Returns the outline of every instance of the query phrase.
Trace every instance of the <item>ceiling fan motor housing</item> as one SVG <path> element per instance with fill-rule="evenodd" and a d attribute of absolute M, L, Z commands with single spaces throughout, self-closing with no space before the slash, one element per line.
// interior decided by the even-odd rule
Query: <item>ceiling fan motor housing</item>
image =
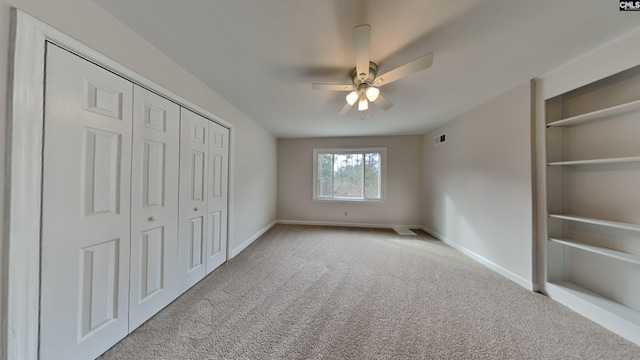
<path fill-rule="evenodd" d="M 353 83 L 355 88 L 360 88 L 360 86 L 364 84 L 366 86 L 372 84 L 375 79 L 377 75 L 378 69 L 378 65 L 373 62 L 369 62 L 369 73 L 367 77 L 363 79 L 360 78 L 358 72 L 357 74 L 357 69 L 354 69 L 351 74 Z"/>

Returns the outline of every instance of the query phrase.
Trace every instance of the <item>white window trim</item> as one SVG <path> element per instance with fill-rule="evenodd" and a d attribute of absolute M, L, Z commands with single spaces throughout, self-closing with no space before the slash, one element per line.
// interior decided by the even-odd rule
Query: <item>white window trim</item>
<path fill-rule="evenodd" d="M 11 65 L 12 71 L 10 99 L 11 108 L 9 132 L 10 160 L 7 180 L 9 184 L 7 221 L 5 231 L 8 242 L 6 289 L 4 308 L 0 309 L 0 317 L 5 319 L 0 325 L 0 359 L 38 360 L 40 289 L 40 233 L 42 157 L 43 139 L 45 52 L 46 42 L 51 42 L 126 79 L 162 96 L 229 129 L 230 133 L 229 176 L 229 205 L 227 259 L 230 251 L 229 240 L 233 238 L 234 158 L 235 130 L 234 126 L 150 80 L 138 74 L 57 30 L 13 7 L 12 12 L 14 37 L 13 41 L 14 51 Z"/>
<path fill-rule="evenodd" d="M 387 147 L 359 147 L 357 148 L 313 148 L 313 183 L 312 202 L 342 202 L 355 203 L 359 202 L 364 203 L 386 202 L 387 164 Z M 318 174 L 317 161 L 319 153 L 342 153 L 346 154 L 357 153 L 379 153 L 381 157 L 381 179 L 381 195 L 380 199 L 360 199 L 338 198 L 322 198 L 317 196 L 317 178 Z"/>

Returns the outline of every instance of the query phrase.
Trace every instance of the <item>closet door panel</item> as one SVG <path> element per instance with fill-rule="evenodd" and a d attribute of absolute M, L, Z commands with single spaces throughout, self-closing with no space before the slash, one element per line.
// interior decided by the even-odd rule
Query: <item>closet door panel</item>
<path fill-rule="evenodd" d="M 180 167 L 179 248 L 178 272 L 181 276 L 181 290 L 185 291 L 203 278 L 206 274 L 206 249 L 209 226 L 207 219 L 207 200 L 209 161 L 208 142 L 209 135 L 208 128 L 210 121 L 182 107 L 181 112 Z"/>
<path fill-rule="evenodd" d="M 209 156 L 210 162 L 209 171 L 208 212 L 209 229 L 207 249 L 207 273 L 209 273 L 225 262 L 227 258 L 227 240 L 228 176 L 229 140 L 229 129 L 210 121 L 209 126 L 210 141 L 209 146 Z"/>
<path fill-rule="evenodd" d="M 178 229 L 178 194 L 180 106 L 135 84 L 133 103 L 133 136 L 131 192 L 131 270 L 129 331 L 132 331 L 172 301 L 179 294 L 177 273 L 178 247 L 177 235 Z"/>
<path fill-rule="evenodd" d="M 132 113 L 131 102 L 133 84 L 54 45 L 47 45 L 47 55 L 43 163 L 43 177 L 40 340 L 40 359 L 71 359 L 94 358 L 109 348 L 128 333 L 129 250 L 130 242 L 130 184 Z"/>

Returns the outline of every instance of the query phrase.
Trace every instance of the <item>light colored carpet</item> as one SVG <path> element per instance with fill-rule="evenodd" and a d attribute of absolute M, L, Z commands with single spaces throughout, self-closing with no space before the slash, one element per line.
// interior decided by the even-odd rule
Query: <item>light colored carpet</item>
<path fill-rule="evenodd" d="M 640 359 L 640 348 L 542 295 L 524 289 L 420 231 L 413 237 L 403 237 L 390 230 L 374 230 L 286 225 L 277 225 L 239 255 L 218 269 L 103 355 L 102 359 L 446 359 Z"/>

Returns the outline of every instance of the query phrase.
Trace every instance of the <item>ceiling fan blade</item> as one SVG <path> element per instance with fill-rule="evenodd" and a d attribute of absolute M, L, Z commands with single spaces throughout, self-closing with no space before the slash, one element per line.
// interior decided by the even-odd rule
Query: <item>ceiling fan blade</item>
<path fill-rule="evenodd" d="M 318 90 L 339 91 L 352 91 L 354 90 L 354 86 L 350 84 L 332 84 L 316 83 L 312 83 L 311 85 L 313 90 Z"/>
<path fill-rule="evenodd" d="M 356 67 L 357 73 L 359 78 L 364 80 L 368 77 L 369 73 L 371 34 L 371 27 L 367 24 L 353 27 L 353 34 L 355 53 Z"/>
<path fill-rule="evenodd" d="M 341 116 L 345 115 L 348 111 L 353 105 L 351 105 L 348 103 L 345 104 L 345 105 L 339 113 L 339 116 Z"/>
<path fill-rule="evenodd" d="M 428 53 L 408 63 L 390 71 L 377 77 L 374 82 L 375 86 L 382 86 L 428 68 L 432 65 L 433 61 L 434 53 Z"/>
<path fill-rule="evenodd" d="M 392 107 L 393 105 L 394 104 L 383 96 L 382 95 L 378 95 L 377 99 L 374 102 L 375 104 L 383 110 L 385 111 Z"/>

